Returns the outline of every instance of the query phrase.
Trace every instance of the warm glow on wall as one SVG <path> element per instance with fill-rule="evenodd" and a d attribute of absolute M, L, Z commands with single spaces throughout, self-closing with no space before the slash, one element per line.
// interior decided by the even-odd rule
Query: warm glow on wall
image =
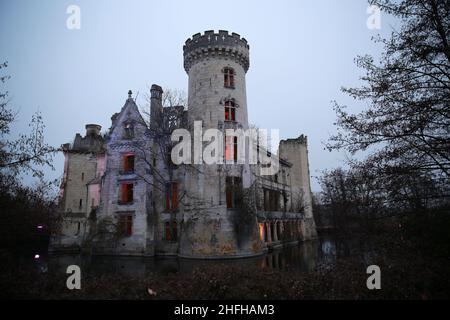
<path fill-rule="evenodd" d="M 259 229 L 260 237 L 261 241 L 264 241 L 264 225 L 263 223 L 259 223 Z"/>

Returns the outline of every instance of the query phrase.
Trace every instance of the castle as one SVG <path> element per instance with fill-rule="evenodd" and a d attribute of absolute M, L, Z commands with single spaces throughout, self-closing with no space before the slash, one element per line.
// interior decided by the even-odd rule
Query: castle
<path fill-rule="evenodd" d="M 87 124 L 85 137 L 77 134 L 72 144 L 64 144 L 62 148 L 65 158 L 60 197 L 61 229 L 51 237 L 50 252 L 73 250 L 89 250 L 92 254 L 137 255 L 141 256 L 172 255 L 188 258 L 234 258 L 258 255 L 278 246 L 316 238 L 316 231 L 311 205 L 310 180 L 306 137 L 302 135 L 296 139 L 280 140 L 277 156 L 258 146 L 258 150 L 277 160 L 279 167 L 273 175 L 262 175 L 260 169 L 271 165 L 258 162 L 253 164 L 237 161 L 238 148 L 243 143 L 236 137 L 226 135 L 231 130 L 249 130 L 245 77 L 249 67 L 249 47 L 247 40 L 234 33 L 220 30 L 196 34 L 184 44 L 184 68 L 189 77 L 188 90 L 188 106 L 163 106 L 163 89 L 153 84 L 150 91 L 150 120 L 145 122 L 130 92 L 120 112 L 111 116 L 112 123 L 107 133 L 102 135 L 100 125 Z M 214 163 L 174 163 L 173 150 L 175 143 L 173 136 L 181 128 L 196 138 L 199 130 L 206 135 L 210 128 L 224 134 L 223 145 L 216 136 L 214 140 L 224 151 L 225 160 Z M 208 144 L 203 139 L 202 148 Z"/>

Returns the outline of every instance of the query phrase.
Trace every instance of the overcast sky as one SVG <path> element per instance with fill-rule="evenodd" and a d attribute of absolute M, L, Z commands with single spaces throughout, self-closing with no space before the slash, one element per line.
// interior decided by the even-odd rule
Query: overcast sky
<path fill-rule="evenodd" d="M 381 47 L 371 41 L 371 36 L 390 34 L 392 21 L 388 16 L 381 15 L 381 30 L 371 30 L 366 26 L 368 5 L 365 0 L 253 1 L 244 0 L 210 1 L 112 1 L 0 0 L 0 60 L 9 61 L 8 73 L 13 77 L 6 83 L 12 99 L 11 106 L 20 111 L 12 133 L 27 132 L 32 113 L 39 109 L 44 116 L 48 144 L 57 146 L 72 141 L 77 132 L 84 134 L 84 124 L 95 123 L 109 129 L 111 115 L 121 110 L 129 89 L 138 94 L 137 103 L 144 105 L 144 94 L 153 82 L 163 87 L 187 90 L 187 76 L 183 68 L 182 47 L 186 39 L 198 32 L 221 29 L 237 33 L 246 38 L 250 45 L 250 69 L 247 75 L 247 90 L 249 121 L 263 128 L 279 128 L 281 139 L 298 137 L 302 133 L 308 136 L 310 169 L 312 177 L 319 175 L 320 171 L 342 165 L 345 154 L 325 151 L 323 143 L 334 130 L 335 114 L 332 109 L 332 100 L 352 105 L 353 111 L 365 107 L 340 93 L 340 86 L 358 86 L 361 73 L 354 64 L 354 58 L 359 54 L 379 54 Z M 65 23 L 69 16 L 66 12 L 69 5 L 78 5 L 81 11 L 81 29 L 69 30 Z M 55 172 L 48 171 L 48 178 L 61 177 L 63 169 L 63 156 L 55 157 Z M 313 177 L 312 190 L 319 191 L 319 186 Z"/>

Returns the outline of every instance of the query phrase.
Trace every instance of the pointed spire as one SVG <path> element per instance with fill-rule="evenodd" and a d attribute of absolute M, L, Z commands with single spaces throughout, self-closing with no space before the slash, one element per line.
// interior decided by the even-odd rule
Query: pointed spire
<path fill-rule="evenodd" d="M 132 97 L 132 90 L 129 90 L 128 93 L 128 98 L 131 99 Z"/>

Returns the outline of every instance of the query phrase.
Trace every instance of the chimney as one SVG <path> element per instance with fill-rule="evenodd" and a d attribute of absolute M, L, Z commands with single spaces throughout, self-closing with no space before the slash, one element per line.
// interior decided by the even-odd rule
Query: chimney
<path fill-rule="evenodd" d="M 151 98 L 152 100 L 156 100 L 160 102 L 161 104 L 162 100 L 162 95 L 163 91 L 161 87 L 159 85 L 153 84 L 150 91 L 151 93 Z"/>
<path fill-rule="evenodd" d="M 162 97 L 163 91 L 161 87 L 155 84 L 153 84 L 150 91 L 151 95 L 150 104 L 150 128 L 152 129 L 156 128 L 161 125 L 163 109 L 162 102 Z"/>
<path fill-rule="evenodd" d="M 86 136 L 95 135 L 95 136 L 100 135 L 101 126 L 96 124 L 88 124 L 85 126 L 86 130 Z"/>

